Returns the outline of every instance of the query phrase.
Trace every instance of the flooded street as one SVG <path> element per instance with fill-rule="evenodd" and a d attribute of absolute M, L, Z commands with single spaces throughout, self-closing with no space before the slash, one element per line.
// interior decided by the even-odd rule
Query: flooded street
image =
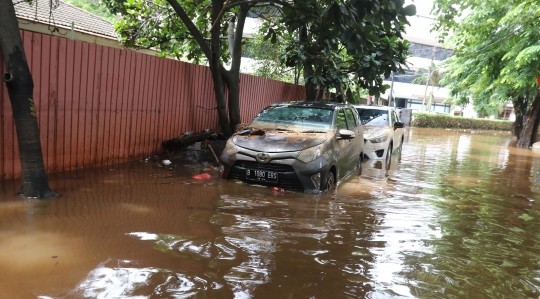
<path fill-rule="evenodd" d="M 206 169 L 201 166 L 164 167 L 158 162 L 142 162 L 50 176 L 51 189 L 63 195 L 48 201 L 24 200 L 14 194 L 20 186 L 18 182 L 0 181 L 0 298 L 294 298 L 540 298 L 540 152 L 510 147 L 510 135 L 497 132 L 475 134 L 445 130 L 411 128 L 406 133 L 402 153 L 394 156 L 388 171 L 383 163 L 367 160 L 363 167 L 328 194 L 318 195 L 276 192 L 269 188 L 245 185 L 238 182 L 219 180 L 217 170 L 209 170 L 212 180 L 196 181 L 190 177 Z"/>

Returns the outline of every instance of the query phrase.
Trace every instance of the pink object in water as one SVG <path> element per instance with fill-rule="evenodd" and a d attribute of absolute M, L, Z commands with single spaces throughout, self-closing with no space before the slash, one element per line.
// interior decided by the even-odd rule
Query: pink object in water
<path fill-rule="evenodd" d="M 278 192 L 285 193 L 286 191 L 285 189 L 278 187 L 276 187 L 276 186 L 272 188 L 273 191 Z"/>
<path fill-rule="evenodd" d="M 211 179 L 211 175 L 207 173 L 201 173 L 203 174 L 193 175 L 192 178 L 195 179 L 200 180 L 204 180 Z"/>

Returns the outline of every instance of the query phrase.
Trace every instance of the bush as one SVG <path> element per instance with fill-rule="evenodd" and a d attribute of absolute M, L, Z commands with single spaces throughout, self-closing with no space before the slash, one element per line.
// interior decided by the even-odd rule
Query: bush
<path fill-rule="evenodd" d="M 411 124 L 412 127 L 430 128 L 446 128 L 465 129 L 488 130 L 511 131 L 513 123 L 512 121 L 502 120 L 497 120 L 474 118 L 466 118 L 458 116 L 421 112 L 413 112 Z"/>

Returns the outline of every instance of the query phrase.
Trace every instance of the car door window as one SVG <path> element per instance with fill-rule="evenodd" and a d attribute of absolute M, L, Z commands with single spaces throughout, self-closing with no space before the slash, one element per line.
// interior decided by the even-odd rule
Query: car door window
<path fill-rule="evenodd" d="M 340 109 L 337 114 L 336 125 L 337 129 L 339 130 L 343 129 L 347 129 L 347 124 L 344 112 L 342 109 Z"/>
<path fill-rule="evenodd" d="M 348 127 L 349 130 L 352 130 L 357 127 L 357 121 L 354 114 L 351 109 L 347 108 L 345 109 L 344 109 Z"/>

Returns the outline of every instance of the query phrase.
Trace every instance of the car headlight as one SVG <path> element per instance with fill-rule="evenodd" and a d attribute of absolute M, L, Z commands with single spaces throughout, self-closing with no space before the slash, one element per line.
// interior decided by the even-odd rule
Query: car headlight
<path fill-rule="evenodd" d="M 320 157 L 321 153 L 320 146 L 316 146 L 303 150 L 298 154 L 297 159 L 305 163 L 311 162 L 312 161 Z"/>
<path fill-rule="evenodd" d="M 371 143 L 382 143 L 389 139 L 388 133 L 387 135 L 386 132 L 380 132 L 382 133 L 375 134 L 371 137 L 369 139 Z"/>
<path fill-rule="evenodd" d="M 225 149 L 224 149 L 227 154 L 230 155 L 234 155 L 238 152 L 238 148 L 237 147 L 234 143 L 231 137 L 226 143 Z"/>

